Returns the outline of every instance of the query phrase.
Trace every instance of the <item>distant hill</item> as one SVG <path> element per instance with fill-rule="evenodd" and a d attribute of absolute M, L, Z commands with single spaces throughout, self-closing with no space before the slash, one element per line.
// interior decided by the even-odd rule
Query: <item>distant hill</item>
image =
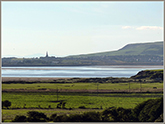
<path fill-rule="evenodd" d="M 13 57 L 7 58 L 2 58 L 2 66 L 79 66 L 106 65 L 163 65 L 163 42 L 154 42 L 152 43 L 143 43 L 133 44 L 129 44 L 120 49 L 116 51 L 103 52 L 99 53 L 87 54 L 81 55 L 77 55 L 65 57 L 43 57 L 37 58 L 39 57 L 33 58 L 17 58 Z"/>
<path fill-rule="evenodd" d="M 68 56 L 69 57 L 79 58 L 80 57 L 84 57 L 99 56 L 119 56 L 123 55 L 122 56 L 143 55 L 154 55 L 163 56 L 163 41 L 161 42 L 157 42 L 145 43 L 141 43 L 129 44 L 120 49 L 116 51 L 103 52 L 90 54 L 84 54 L 80 55 Z"/>

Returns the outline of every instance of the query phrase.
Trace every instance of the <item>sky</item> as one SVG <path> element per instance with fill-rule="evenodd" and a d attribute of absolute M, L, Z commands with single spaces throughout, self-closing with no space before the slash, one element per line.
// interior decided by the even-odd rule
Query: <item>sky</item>
<path fill-rule="evenodd" d="M 47 50 L 50 56 L 62 57 L 70 55 L 75 55 L 111 51 L 117 50 L 128 44 L 133 43 L 146 43 L 150 42 L 163 41 L 164 37 L 164 22 L 163 1 L 153 2 L 155 1 L 145 2 L 144 1 L 138 2 L 133 1 L 125 2 L 99 1 L 91 2 L 87 1 L 81 2 L 80 1 L 76 2 L 72 1 L 68 2 L 64 1 L 61 2 L 57 1 L 47 1 L 43 2 L 39 1 L 35 2 L 15 1 L 16 2 L 8 1 L 1 1 L 1 35 L 2 57 L 36 57 L 45 56 Z"/>

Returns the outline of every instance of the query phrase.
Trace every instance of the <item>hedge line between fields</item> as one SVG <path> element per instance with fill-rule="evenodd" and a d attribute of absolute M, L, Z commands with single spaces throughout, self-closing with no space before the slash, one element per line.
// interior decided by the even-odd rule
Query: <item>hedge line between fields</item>
<path fill-rule="evenodd" d="M 16 122 L 163 122 L 163 97 L 156 99 L 150 99 L 139 104 L 134 108 L 132 109 L 125 109 L 121 107 L 115 108 L 117 107 L 111 107 L 106 109 L 102 112 L 94 112 L 96 111 L 89 112 L 85 112 L 82 114 L 73 114 L 69 115 L 65 114 L 61 115 L 58 115 L 55 113 L 48 117 L 43 113 L 35 111 L 29 111 L 27 114 L 27 116 L 22 115 L 18 115 L 11 121 Z"/>

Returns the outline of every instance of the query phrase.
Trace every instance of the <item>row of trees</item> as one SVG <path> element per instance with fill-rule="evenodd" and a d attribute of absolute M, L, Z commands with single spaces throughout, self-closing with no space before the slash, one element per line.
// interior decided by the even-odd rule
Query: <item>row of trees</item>
<path fill-rule="evenodd" d="M 82 114 L 75 114 L 67 115 L 65 114 L 61 115 L 53 114 L 49 117 L 48 117 L 43 113 L 35 111 L 31 111 L 27 113 L 27 116 L 22 115 L 20 116 L 17 115 L 14 119 L 13 122 L 155 122 L 162 122 L 163 120 L 163 96 L 162 98 L 156 99 L 150 99 L 139 104 L 133 109 L 125 109 L 121 107 L 117 108 L 115 107 L 111 107 L 107 109 L 106 109 L 102 112 L 98 112 L 92 111 L 94 112 L 86 112 Z"/>

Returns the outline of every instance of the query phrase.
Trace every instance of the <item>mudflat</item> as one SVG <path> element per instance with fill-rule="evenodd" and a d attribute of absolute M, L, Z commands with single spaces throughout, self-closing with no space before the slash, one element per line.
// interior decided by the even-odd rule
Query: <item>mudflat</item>
<path fill-rule="evenodd" d="M 67 78 L 41 78 L 33 77 L 35 78 L 31 77 L 2 77 L 2 81 L 28 81 L 26 82 L 31 81 L 51 81 L 59 79 L 69 79 Z"/>

